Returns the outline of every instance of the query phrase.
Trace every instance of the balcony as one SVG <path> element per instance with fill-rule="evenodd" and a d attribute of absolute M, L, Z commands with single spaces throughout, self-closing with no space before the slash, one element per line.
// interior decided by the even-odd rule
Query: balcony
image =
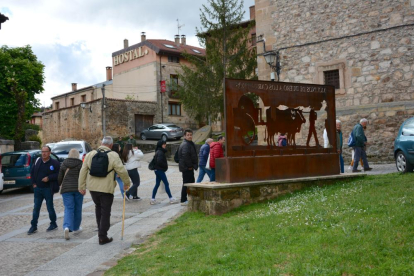
<path fill-rule="evenodd" d="M 172 91 L 171 89 L 169 92 L 168 90 L 168 94 L 169 98 L 174 99 L 179 99 L 179 97 L 176 90 Z"/>

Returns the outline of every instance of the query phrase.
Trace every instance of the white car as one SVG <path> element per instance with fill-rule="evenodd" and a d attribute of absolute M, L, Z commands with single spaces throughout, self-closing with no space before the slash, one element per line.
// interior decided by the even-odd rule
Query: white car
<path fill-rule="evenodd" d="M 69 151 L 74 148 L 79 151 L 79 159 L 82 161 L 88 152 L 92 151 L 92 148 L 87 142 L 83 141 L 66 141 L 62 142 L 59 142 L 55 144 L 52 150 L 53 154 L 54 153 L 60 158 L 66 159 L 68 156 Z"/>

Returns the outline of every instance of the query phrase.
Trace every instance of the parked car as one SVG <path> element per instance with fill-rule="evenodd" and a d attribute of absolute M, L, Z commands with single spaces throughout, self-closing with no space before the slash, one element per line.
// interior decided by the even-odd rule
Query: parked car
<path fill-rule="evenodd" d="M 0 187 L 0 193 L 5 189 L 15 188 L 22 187 L 30 187 L 31 191 L 33 191 L 30 174 L 31 168 L 35 163 L 38 157 L 41 157 L 41 150 L 23 150 L 21 151 L 17 151 L 4 153 L 0 155 L 0 171 L 4 178 L 3 187 Z M 52 153 L 51 158 L 61 161 L 56 155 Z"/>
<path fill-rule="evenodd" d="M 150 139 L 157 139 L 157 140 L 161 139 L 165 141 L 169 139 L 180 139 L 184 134 L 184 130 L 180 127 L 176 125 L 168 123 L 165 123 L 161 124 L 156 124 L 142 131 L 141 132 L 140 138 L 143 140 Z"/>
<path fill-rule="evenodd" d="M 47 143 L 46 146 L 49 146 L 53 152 L 54 145 L 55 147 L 56 143 Z"/>
<path fill-rule="evenodd" d="M 93 150 L 92 149 L 92 148 L 87 142 L 83 141 L 62 141 L 64 142 L 59 142 L 54 145 L 52 152 L 54 153 L 60 158 L 66 159 L 68 156 L 69 151 L 73 148 L 74 148 L 79 151 L 79 159 L 82 160 L 85 158 L 86 154 Z"/>
<path fill-rule="evenodd" d="M 401 172 L 412 172 L 414 167 L 414 117 L 412 117 L 403 122 L 400 128 L 397 136 L 394 143 L 394 155 L 396 163 L 397 170 Z"/>

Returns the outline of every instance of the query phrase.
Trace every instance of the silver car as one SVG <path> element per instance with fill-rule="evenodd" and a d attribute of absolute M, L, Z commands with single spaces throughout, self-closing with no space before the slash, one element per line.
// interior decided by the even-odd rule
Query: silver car
<path fill-rule="evenodd" d="M 83 161 L 87 153 L 88 153 L 93 150 L 92 149 L 92 148 L 87 142 L 83 141 L 66 141 L 62 142 L 59 142 L 55 144 L 52 150 L 52 152 L 56 154 L 59 158 L 66 159 L 68 156 L 70 149 L 74 148 L 79 151 L 79 159 Z"/>
<path fill-rule="evenodd" d="M 157 140 L 161 139 L 165 141 L 169 139 L 179 139 L 183 136 L 184 132 L 184 130 L 180 127 L 176 125 L 168 123 L 163 123 L 161 124 L 156 124 L 142 131 L 141 132 L 140 138 L 143 140 L 150 139 L 157 139 Z"/>

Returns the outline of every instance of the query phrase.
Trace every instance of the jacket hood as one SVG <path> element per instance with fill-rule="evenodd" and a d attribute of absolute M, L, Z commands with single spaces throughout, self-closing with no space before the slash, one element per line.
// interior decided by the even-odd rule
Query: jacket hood
<path fill-rule="evenodd" d="M 220 147 L 223 145 L 218 142 L 213 142 L 210 144 L 210 148 L 217 147 L 215 146 L 220 146 Z"/>
<path fill-rule="evenodd" d="M 166 142 L 166 141 L 161 140 L 157 142 L 156 150 L 155 151 L 157 151 L 157 150 L 162 149 L 162 145 L 167 143 Z"/>
<path fill-rule="evenodd" d="M 74 168 L 80 165 L 82 165 L 82 161 L 80 159 L 76 158 L 68 158 L 63 161 L 62 165 L 64 165 L 68 168 Z"/>

